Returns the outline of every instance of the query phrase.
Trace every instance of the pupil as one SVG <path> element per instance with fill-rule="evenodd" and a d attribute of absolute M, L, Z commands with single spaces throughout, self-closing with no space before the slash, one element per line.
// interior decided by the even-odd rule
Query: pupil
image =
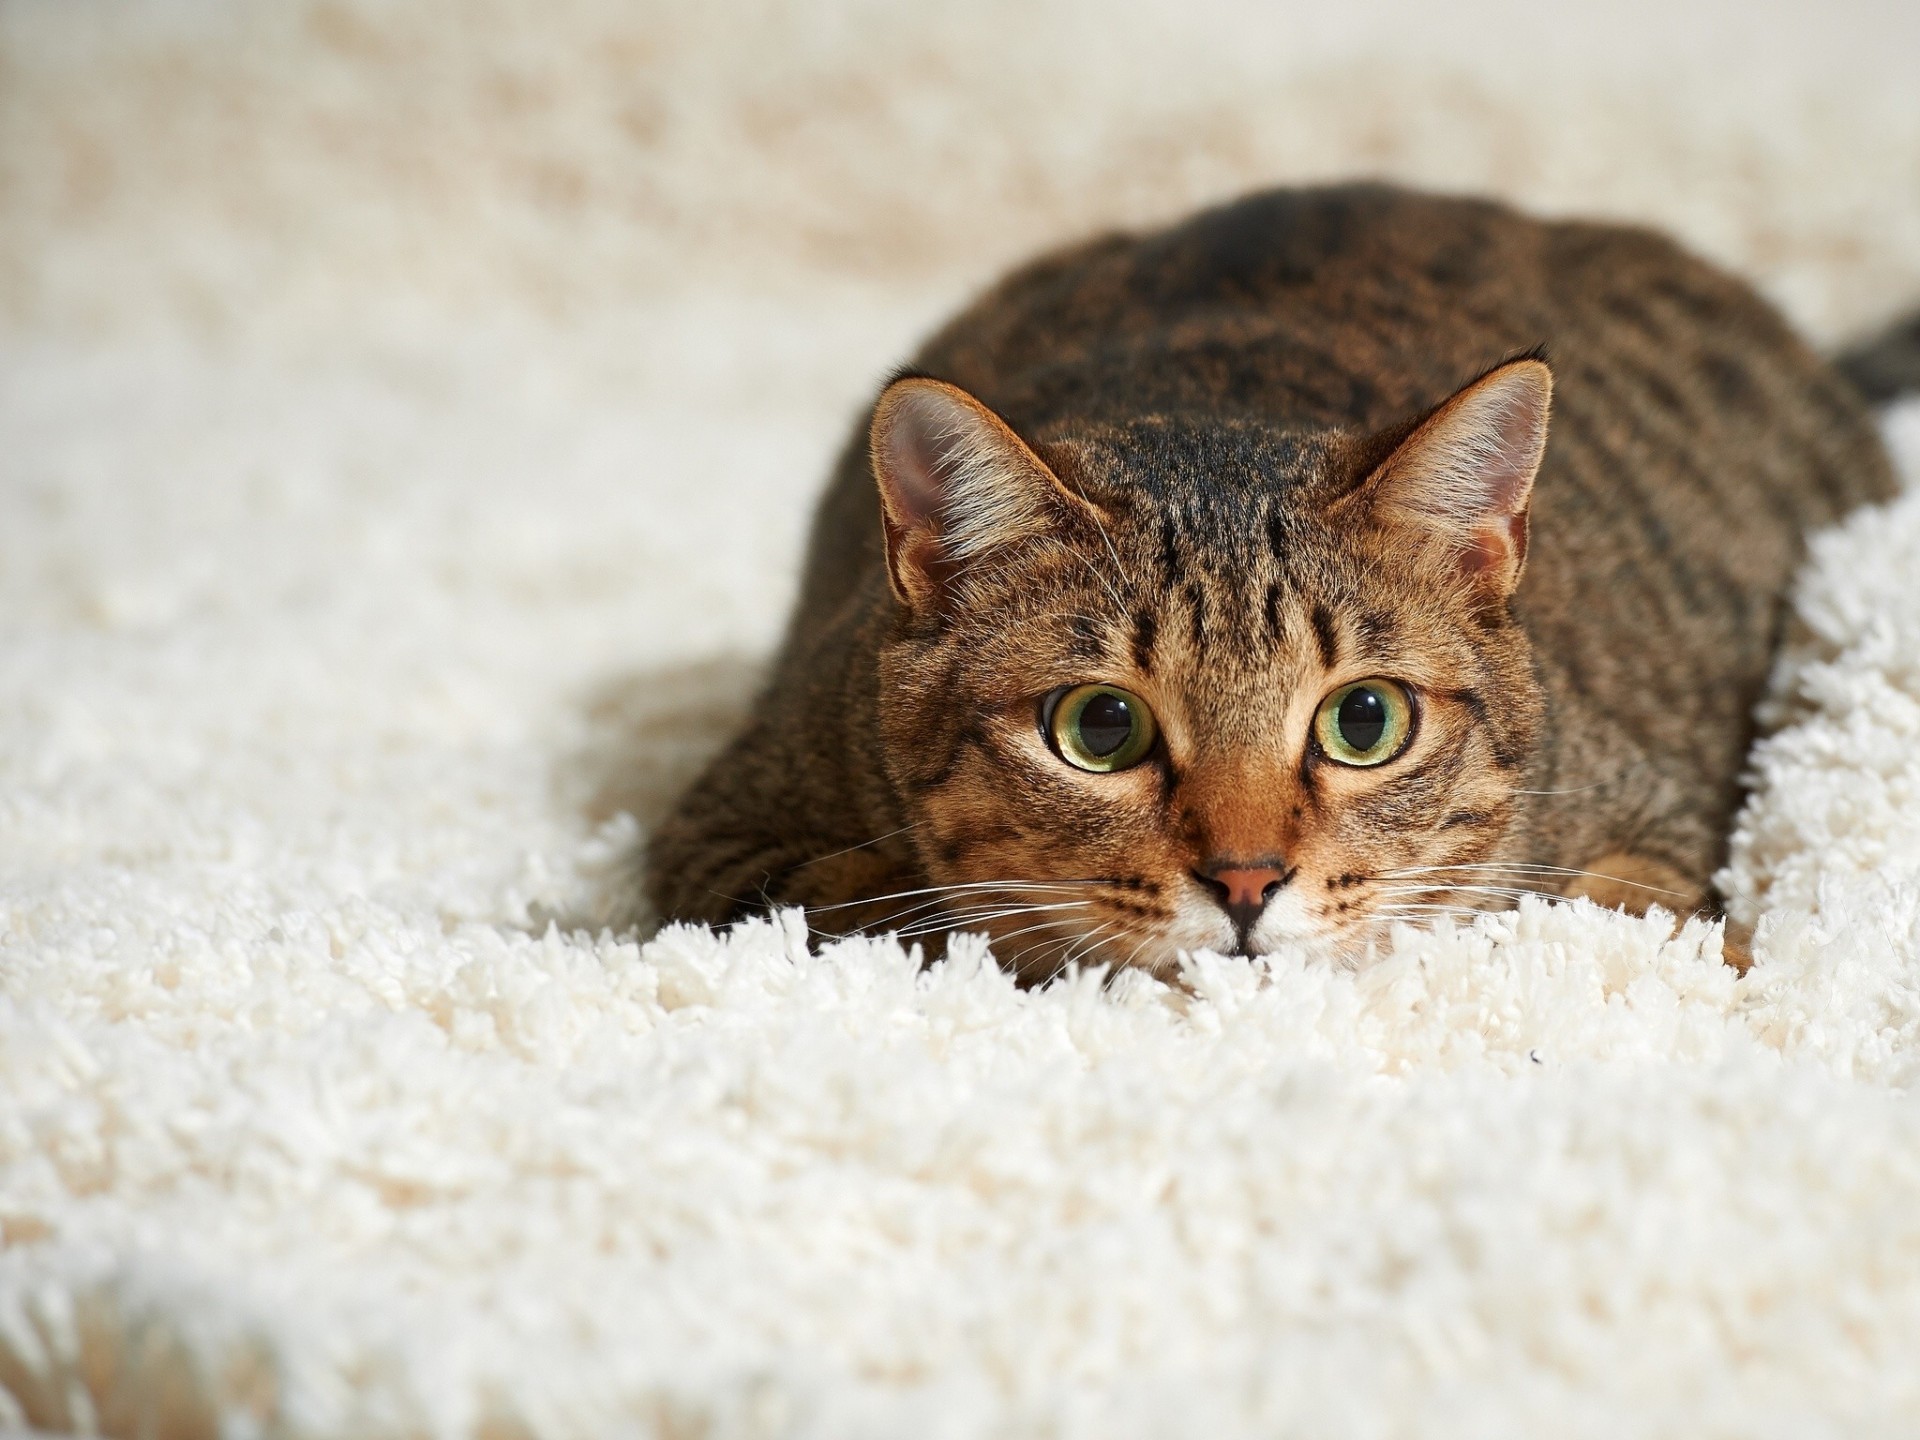
<path fill-rule="evenodd" d="M 1081 742 L 1090 755 L 1103 758 L 1117 752 L 1131 736 L 1134 724 L 1128 703 L 1117 695 L 1101 693 L 1088 700 L 1081 710 L 1076 722 Z"/>
<path fill-rule="evenodd" d="M 1358 753 L 1370 752 L 1380 743 L 1388 722 L 1387 708 L 1380 694 L 1370 687 L 1362 687 L 1351 692 L 1340 702 L 1336 718 L 1337 729 L 1343 740 Z"/>

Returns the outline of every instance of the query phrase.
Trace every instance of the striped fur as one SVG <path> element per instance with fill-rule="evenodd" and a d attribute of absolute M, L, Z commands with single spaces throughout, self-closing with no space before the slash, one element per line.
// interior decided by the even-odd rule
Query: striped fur
<path fill-rule="evenodd" d="M 849 446 L 817 518 L 799 610 L 754 717 L 651 842 L 649 894 L 662 915 L 721 921 L 773 902 L 811 905 L 822 928 L 987 929 L 1028 976 L 1070 960 L 1169 966 L 1180 949 L 1239 943 L 1195 871 L 1219 855 L 1275 861 L 1286 881 L 1244 943 L 1357 955 L 1384 921 L 1501 904 L 1580 870 L 1668 878 L 1668 905 L 1701 904 L 1719 859 L 1790 576 L 1808 529 L 1891 492 L 1891 471 L 1857 396 L 1745 286 L 1642 230 L 1530 220 L 1495 205 L 1363 186 L 1260 194 L 1157 233 L 1101 239 L 1017 271 L 933 337 L 914 366 L 977 402 L 1018 451 L 960 437 L 948 550 L 876 483 L 865 430 Z M 1542 355 L 1552 368 L 1553 414 L 1530 508 L 1484 478 L 1497 415 L 1422 458 L 1425 488 L 1363 504 L 1461 388 L 1513 355 Z M 1073 772 L 1049 752 L 1036 719 L 1040 696 L 1091 679 L 1124 685 L 1153 704 L 1165 743 L 1150 762 L 1111 777 Z M 1313 708 L 1334 685 L 1372 674 L 1407 680 L 1419 700 L 1416 738 L 1400 760 L 1365 772 L 1331 764 L 1307 740 Z M 1517 545 L 1494 590 L 1458 584 L 1460 548 L 1418 543 L 1420 527 Z M 919 592 L 889 582 L 888 534 L 926 538 Z"/>

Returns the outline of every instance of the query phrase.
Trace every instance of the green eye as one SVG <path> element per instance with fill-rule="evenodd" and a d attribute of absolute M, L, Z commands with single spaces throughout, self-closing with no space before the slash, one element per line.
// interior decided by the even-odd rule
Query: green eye
<path fill-rule="evenodd" d="M 1046 713 L 1045 728 L 1051 745 L 1063 760 L 1079 769 L 1106 774 L 1133 766 L 1147 755 L 1157 737 L 1157 726 L 1145 702 L 1127 691 L 1108 685 L 1086 684 L 1062 692 Z"/>
<path fill-rule="evenodd" d="M 1314 721 L 1315 735 L 1325 754 L 1344 765 L 1364 767 L 1382 764 L 1399 754 L 1412 734 L 1413 704 L 1405 688 L 1390 680 L 1373 678 L 1347 685 L 1333 692 L 1321 704 Z"/>

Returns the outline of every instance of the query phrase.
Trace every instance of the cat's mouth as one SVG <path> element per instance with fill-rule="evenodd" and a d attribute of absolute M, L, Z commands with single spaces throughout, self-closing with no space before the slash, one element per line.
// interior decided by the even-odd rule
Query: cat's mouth
<path fill-rule="evenodd" d="M 904 939 L 936 929 L 985 932 L 999 958 L 1028 983 L 1042 983 L 1075 967 L 1141 968 L 1164 978 L 1177 973 L 1185 956 L 1202 952 L 1249 959 L 1291 951 L 1328 964 L 1355 965 L 1388 939 L 1396 925 L 1426 930 L 1445 917 L 1457 921 L 1512 903 L 1522 890 L 1468 883 L 1462 876 L 1390 871 L 1379 875 L 1341 875 L 1328 884 L 1291 883 L 1277 890 L 1253 918 L 1227 913 L 1204 883 L 1182 891 L 1137 878 L 1102 877 L 963 888 L 939 907 L 939 916 L 898 930 Z"/>
<path fill-rule="evenodd" d="M 1000 960 L 1029 983 L 1042 983 L 1075 967 L 1140 968 L 1165 977 L 1177 972 L 1184 955 L 1202 951 L 1251 958 L 1293 948 L 1319 958 L 1347 961 L 1365 952 L 1368 928 L 1365 924 L 1333 922 L 1313 910 L 1300 893 L 1282 889 L 1250 924 L 1239 923 L 1205 895 L 1165 894 L 1165 888 L 1143 880 L 1102 877 L 986 887 L 961 887 L 939 907 L 939 916 L 900 926 L 895 932 L 907 940 L 936 930 L 985 932 Z"/>

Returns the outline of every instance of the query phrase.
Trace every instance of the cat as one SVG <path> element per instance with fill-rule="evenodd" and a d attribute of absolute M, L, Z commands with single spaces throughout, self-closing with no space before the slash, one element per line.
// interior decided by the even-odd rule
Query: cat
<path fill-rule="evenodd" d="M 751 717 L 649 842 L 648 897 L 662 918 L 722 923 L 771 906 L 805 905 L 823 931 L 987 932 L 1001 961 L 1032 982 L 1075 962 L 1174 971 L 1183 950 L 1260 955 L 1288 946 L 1352 964 L 1397 921 L 1424 924 L 1548 892 L 1681 914 L 1709 907 L 1761 695 L 1806 532 L 1894 492 L 1893 471 L 1860 395 L 1747 286 L 1645 229 L 1531 219 L 1498 204 L 1368 184 L 1263 192 L 1153 233 L 1105 236 L 1019 268 L 948 324 L 885 387 L 818 508 L 796 613 Z"/>

